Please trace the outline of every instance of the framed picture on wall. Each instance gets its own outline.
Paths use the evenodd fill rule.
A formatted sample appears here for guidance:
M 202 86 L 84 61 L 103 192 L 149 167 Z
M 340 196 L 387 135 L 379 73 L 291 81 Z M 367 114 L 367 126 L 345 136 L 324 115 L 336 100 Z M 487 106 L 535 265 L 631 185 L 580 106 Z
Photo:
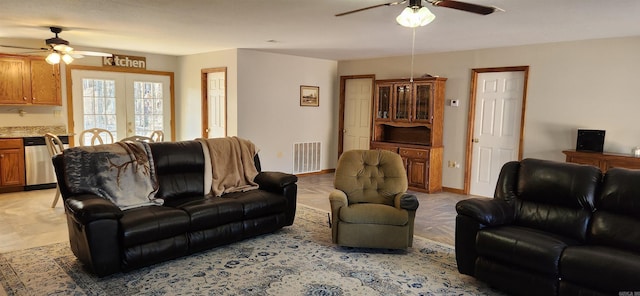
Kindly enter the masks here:
M 301 85 L 300 88 L 300 106 L 309 106 L 318 107 L 319 105 L 319 87 L 317 86 L 307 86 Z

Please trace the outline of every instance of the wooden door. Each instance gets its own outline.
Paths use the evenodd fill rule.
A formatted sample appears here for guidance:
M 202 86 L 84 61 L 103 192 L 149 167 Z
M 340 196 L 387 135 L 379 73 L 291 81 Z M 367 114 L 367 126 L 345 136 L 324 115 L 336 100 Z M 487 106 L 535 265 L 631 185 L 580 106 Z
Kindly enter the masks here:
M 361 78 L 357 79 L 349 79 L 345 81 L 344 123 L 343 151 L 358 149 L 363 149 L 368 150 L 370 145 L 371 123 L 371 108 L 372 88 L 373 82 L 371 78 Z
M 6 149 L 0 149 L 0 186 L 6 187 L 7 186 L 22 186 L 25 184 L 24 161 L 24 156 L 22 148 L 10 148 Z
M 204 121 L 203 124 L 204 128 L 203 133 L 203 138 L 211 138 L 224 137 L 227 135 L 226 124 L 226 68 L 218 68 L 216 69 L 206 69 L 202 71 L 203 93 L 203 105 L 204 112 L 203 117 Z
M 500 170 L 506 162 L 519 159 L 522 115 L 525 83 L 525 73 L 521 70 L 511 72 L 495 72 L 479 73 L 476 80 L 475 97 L 475 116 L 472 140 L 472 161 L 470 187 L 470 194 L 479 196 L 492 197 L 494 192 Z
M 30 96 L 29 91 L 29 87 L 28 75 L 24 75 L 28 69 L 28 60 L 23 58 L 0 56 L 0 104 L 26 104 L 28 99 L 27 96 Z

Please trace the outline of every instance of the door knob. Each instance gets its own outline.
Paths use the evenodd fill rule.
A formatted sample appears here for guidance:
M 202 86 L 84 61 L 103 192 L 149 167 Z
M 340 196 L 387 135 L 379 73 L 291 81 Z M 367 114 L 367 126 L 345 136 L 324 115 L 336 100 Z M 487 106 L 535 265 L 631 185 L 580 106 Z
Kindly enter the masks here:
M 479 139 L 477 138 L 473 138 L 472 141 L 474 143 L 479 143 Z

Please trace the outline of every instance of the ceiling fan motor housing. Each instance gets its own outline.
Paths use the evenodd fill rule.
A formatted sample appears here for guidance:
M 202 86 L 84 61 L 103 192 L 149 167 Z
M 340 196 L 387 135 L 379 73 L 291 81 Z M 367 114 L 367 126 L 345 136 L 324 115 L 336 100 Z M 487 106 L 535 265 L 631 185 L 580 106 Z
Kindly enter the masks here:
M 55 34 L 55 37 L 47 39 L 45 40 L 46 44 L 52 46 L 52 47 L 56 45 L 69 45 L 68 41 L 58 37 L 58 34 L 62 32 L 62 28 L 58 27 L 50 27 L 51 32 Z

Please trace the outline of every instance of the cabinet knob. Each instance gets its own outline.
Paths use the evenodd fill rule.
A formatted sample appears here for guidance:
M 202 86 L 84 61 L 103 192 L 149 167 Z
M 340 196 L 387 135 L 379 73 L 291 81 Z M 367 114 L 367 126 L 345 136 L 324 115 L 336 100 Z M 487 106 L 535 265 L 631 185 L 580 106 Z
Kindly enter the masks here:
M 34 101 L 37 99 L 35 97 L 31 99 Z
M 24 99 L 22 100 L 27 101 L 27 98 L 25 97 L 22 98 Z

